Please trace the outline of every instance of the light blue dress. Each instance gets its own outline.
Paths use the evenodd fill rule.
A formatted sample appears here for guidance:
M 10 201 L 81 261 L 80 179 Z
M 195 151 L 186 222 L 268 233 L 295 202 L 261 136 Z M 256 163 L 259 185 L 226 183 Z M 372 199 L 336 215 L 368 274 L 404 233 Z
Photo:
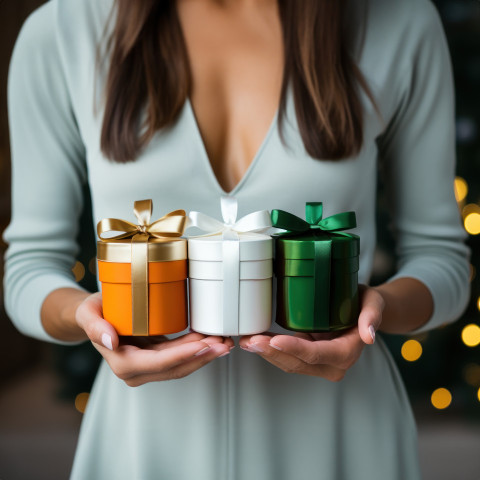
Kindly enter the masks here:
M 238 349 L 186 378 L 129 388 L 102 363 L 85 414 L 71 479 L 78 480 L 112 479 L 235 480 L 419 480 L 415 423 L 401 379 L 382 340 L 364 349 L 362 356 L 340 383 L 282 372 L 255 355 Z M 108 216 L 133 220 L 132 206 L 135 199 L 153 198 L 155 219 L 174 209 L 196 210 L 219 217 L 219 199 L 224 193 L 212 171 L 189 101 L 185 103 L 176 124 L 157 134 L 135 163 L 119 164 L 105 160 L 100 151 L 101 113 L 94 114 L 94 99 L 100 96 L 104 76 L 96 70 L 95 55 L 111 6 L 111 0 L 52 0 L 33 14 L 23 28 L 14 51 L 9 82 L 9 107 L 13 163 L 13 217 L 5 236 L 10 245 L 6 257 L 5 287 L 7 312 L 24 334 L 54 342 L 42 328 L 39 313 L 44 298 L 56 288 L 76 286 L 70 270 L 79 247 L 75 243 L 82 202 L 82 186 L 88 181 L 92 193 L 94 222 Z M 453 192 L 454 160 L 453 93 L 450 64 L 445 39 L 437 13 L 429 0 L 370 0 L 363 45 L 356 39 L 356 57 L 378 104 L 382 119 L 364 97 L 364 145 L 358 157 L 339 162 L 314 160 L 304 151 L 290 96 L 284 128 L 286 144 L 280 140 L 276 117 L 245 176 L 231 193 L 238 198 L 240 216 L 259 209 L 285 209 L 302 217 L 305 201 L 324 201 L 326 215 L 355 209 L 359 226 L 355 232 L 361 236 L 360 282 L 369 282 L 375 247 L 375 202 L 377 173 L 381 168 L 387 183 L 399 259 L 398 277 L 413 277 L 425 283 L 434 297 L 434 313 L 424 330 L 458 318 L 468 299 L 468 254 Z M 359 12 L 351 15 L 351 33 L 355 36 L 361 18 Z M 355 2 L 360 9 L 366 0 Z

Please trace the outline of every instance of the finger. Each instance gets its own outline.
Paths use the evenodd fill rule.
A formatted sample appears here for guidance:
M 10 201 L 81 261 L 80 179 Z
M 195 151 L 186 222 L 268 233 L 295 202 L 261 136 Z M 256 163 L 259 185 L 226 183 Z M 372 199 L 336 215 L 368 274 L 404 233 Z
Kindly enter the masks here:
M 330 365 L 316 365 L 307 363 L 297 357 L 284 352 L 279 351 L 271 347 L 267 344 L 255 344 L 264 351 L 256 353 L 260 356 L 273 365 L 288 373 L 293 373 L 312 376 L 321 377 L 334 382 L 340 381 L 344 376 L 347 370 Z
M 169 339 L 165 336 L 154 336 L 136 337 L 132 336 L 120 337 L 120 345 L 130 345 L 138 348 L 160 350 L 173 347 L 185 343 L 196 341 L 202 341 L 210 345 L 217 343 L 223 343 L 223 337 L 207 337 L 201 333 L 192 332 L 173 339 Z
M 361 309 L 358 321 L 358 331 L 360 336 L 365 344 L 373 344 L 375 340 L 375 333 L 380 326 L 382 320 L 382 316 L 385 305 L 385 302 L 381 294 L 375 289 L 362 286 L 361 291 Z
M 233 347 L 235 345 L 233 339 L 229 337 L 215 336 L 207 336 L 203 341 L 211 345 L 218 343 L 222 343 L 229 346 L 229 347 Z
M 330 340 L 316 340 L 318 341 L 307 340 L 295 336 L 279 335 L 270 340 L 270 346 L 279 351 L 293 356 L 298 358 L 304 362 L 311 365 L 320 364 L 328 365 L 343 369 L 348 368 L 354 364 L 360 355 L 362 348 L 362 343 L 355 328 L 345 331 L 342 335 Z
M 207 337 L 199 333 L 193 332 L 171 339 L 165 337 L 163 342 L 154 343 L 151 347 L 158 351 L 165 349 L 171 348 L 188 343 L 201 341 L 208 344 L 219 343 L 212 340 L 207 341 Z M 151 337 L 146 337 L 147 339 Z
M 89 339 L 94 343 L 101 345 L 110 350 L 118 349 L 119 341 L 117 333 L 113 326 L 103 318 L 103 312 L 101 294 L 94 294 L 83 301 L 76 310 L 75 317 L 77 323 L 86 333 Z
M 193 358 L 165 371 L 145 374 L 140 374 L 124 379 L 127 385 L 134 387 L 142 385 L 146 383 L 184 378 L 199 369 L 216 359 L 228 355 L 230 349 L 223 344 L 217 343 L 205 352 L 193 357 Z
M 233 339 L 229 337 L 224 337 L 223 340 L 223 344 L 229 347 L 230 350 L 234 348 L 235 347 L 235 343 Z
M 124 380 L 143 374 L 158 374 L 164 372 L 205 352 L 214 347 L 220 348 L 222 352 L 229 351 L 229 347 L 223 344 L 219 344 L 212 347 L 202 341 L 185 343 L 171 348 L 166 348 L 162 350 L 139 349 L 132 345 L 122 345 L 116 351 L 112 352 L 98 344 L 94 344 L 95 348 L 102 354 L 109 364 L 114 373 L 120 378 Z
M 268 343 L 273 336 L 278 335 L 272 332 L 265 332 L 260 335 L 259 334 L 244 336 L 241 337 L 239 343 L 240 348 L 244 348 L 248 345 L 252 343 L 266 342 Z

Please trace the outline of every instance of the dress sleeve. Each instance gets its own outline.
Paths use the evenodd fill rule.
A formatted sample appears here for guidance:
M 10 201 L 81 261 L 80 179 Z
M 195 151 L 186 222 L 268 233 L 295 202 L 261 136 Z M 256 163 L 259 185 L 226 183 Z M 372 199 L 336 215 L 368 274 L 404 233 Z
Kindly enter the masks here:
M 392 278 L 409 277 L 418 279 L 428 287 L 434 299 L 434 311 L 430 321 L 415 332 L 427 330 L 457 319 L 465 308 L 469 298 L 469 250 L 464 243 L 466 235 L 462 225 L 454 194 L 455 157 L 454 93 L 450 60 L 447 44 L 438 14 L 430 1 L 421 1 L 416 23 L 417 39 L 405 39 L 405 46 L 414 41 L 416 46 L 412 52 L 408 70 L 399 70 L 398 75 L 404 85 L 402 89 L 397 108 L 384 133 L 378 140 L 381 166 L 383 171 L 399 261 L 397 274 Z
M 4 289 L 6 310 L 15 325 L 21 332 L 38 339 L 59 343 L 45 332 L 41 323 L 40 314 L 41 307 L 47 295 L 56 289 L 67 287 L 80 288 L 75 281 L 71 270 L 78 250 L 76 242 L 79 216 L 83 207 L 82 188 L 86 181 L 85 151 L 72 108 L 68 87 L 62 67 L 55 29 L 55 2 L 48 2 L 27 19 L 16 42 L 10 67 L 8 87 L 8 101 L 12 163 L 12 213 L 11 222 L 4 234 L 4 239 L 9 245 L 5 257 Z

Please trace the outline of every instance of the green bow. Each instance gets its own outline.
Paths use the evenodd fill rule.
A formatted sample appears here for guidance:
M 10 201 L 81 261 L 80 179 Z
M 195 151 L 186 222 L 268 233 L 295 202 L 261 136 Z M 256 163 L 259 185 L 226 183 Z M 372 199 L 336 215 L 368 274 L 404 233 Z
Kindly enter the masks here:
M 294 215 L 282 210 L 273 210 L 271 214 L 272 223 L 274 227 L 280 228 L 296 234 L 303 233 L 313 230 L 322 230 L 328 232 L 333 232 L 351 229 L 356 227 L 356 219 L 355 212 L 345 212 L 333 215 L 322 220 L 323 210 L 323 206 L 322 202 L 307 202 L 305 207 L 306 215 L 306 221 Z
M 278 237 L 291 237 L 307 233 L 318 236 L 318 240 L 314 240 L 314 323 L 311 330 L 328 330 L 330 325 L 330 288 L 332 245 L 331 233 L 354 228 L 356 227 L 356 217 L 355 212 L 344 212 L 322 219 L 323 211 L 323 206 L 321 202 L 306 202 L 306 221 L 294 215 L 282 210 L 273 210 L 271 214 L 272 226 L 286 230 L 284 233 L 280 233 Z M 294 268 L 290 275 L 302 276 L 300 271 Z M 294 263 L 301 269 L 301 262 Z

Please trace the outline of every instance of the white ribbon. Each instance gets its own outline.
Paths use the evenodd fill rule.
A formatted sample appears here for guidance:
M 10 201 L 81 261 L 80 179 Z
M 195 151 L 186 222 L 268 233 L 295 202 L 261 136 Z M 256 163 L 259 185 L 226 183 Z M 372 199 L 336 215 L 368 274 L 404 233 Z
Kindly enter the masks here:
M 221 200 L 221 207 L 223 222 L 202 213 L 194 211 L 189 214 L 189 226 L 193 226 L 207 232 L 204 236 L 222 235 L 223 285 L 223 330 L 229 334 L 239 334 L 239 303 L 240 281 L 240 235 L 262 233 L 271 227 L 271 220 L 270 213 L 266 210 L 257 211 L 243 217 L 237 221 L 238 203 L 236 198 L 223 196 Z

